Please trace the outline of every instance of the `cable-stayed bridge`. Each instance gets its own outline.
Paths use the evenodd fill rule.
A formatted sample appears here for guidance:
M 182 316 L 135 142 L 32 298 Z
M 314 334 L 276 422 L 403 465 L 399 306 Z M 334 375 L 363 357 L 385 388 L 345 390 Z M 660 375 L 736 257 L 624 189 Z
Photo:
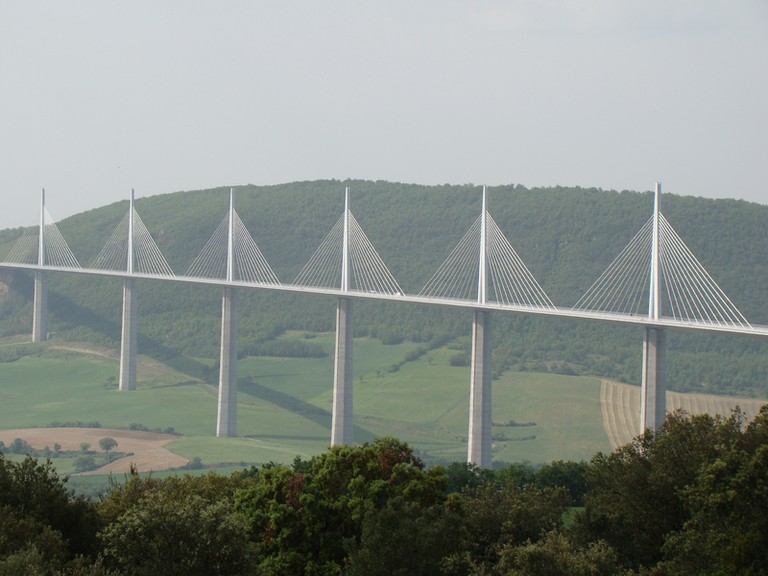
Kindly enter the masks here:
M 136 281 L 146 279 L 222 286 L 221 352 L 217 436 L 236 436 L 237 350 L 237 292 L 246 288 L 322 294 L 338 297 L 331 444 L 340 445 L 352 443 L 352 325 L 352 303 L 357 298 L 419 303 L 473 309 L 468 461 L 487 468 L 491 463 L 491 314 L 505 312 L 638 324 L 644 328 L 641 428 L 657 428 L 665 418 L 665 329 L 673 328 L 768 336 L 768 327 L 750 324 L 684 243 L 660 211 L 661 189 L 657 184 L 653 211 L 649 220 L 573 307 L 557 306 L 544 291 L 491 216 L 484 187 L 480 215 L 417 294 L 405 294 L 352 213 L 348 188 L 342 215 L 294 280 L 287 282 L 279 280 L 236 211 L 232 191 L 228 211 L 185 273 L 177 274 L 171 269 L 135 208 L 132 191 L 128 211 L 107 240 L 102 251 L 85 266 L 80 264 L 45 207 L 45 193 L 41 194 L 40 225 L 25 230 L 0 266 L 34 271 L 35 279 L 33 341 L 42 341 L 47 335 L 47 275 L 56 271 L 119 277 L 124 279 L 120 374 L 120 390 L 136 389 Z

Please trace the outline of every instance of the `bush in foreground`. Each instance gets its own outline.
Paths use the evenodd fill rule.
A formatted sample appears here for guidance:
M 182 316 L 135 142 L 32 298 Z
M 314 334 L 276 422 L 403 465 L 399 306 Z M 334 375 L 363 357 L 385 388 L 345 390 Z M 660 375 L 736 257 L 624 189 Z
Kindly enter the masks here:
M 768 495 L 768 410 L 767 406 L 748 427 L 738 412 L 729 418 L 672 414 L 658 432 L 649 432 L 611 454 L 598 454 L 588 463 L 554 462 L 541 468 L 515 464 L 494 472 L 460 464 L 428 469 L 406 444 L 389 437 L 358 447 L 335 447 L 306 461 L 298 458 L 290 465 L 271 464 L 226 476 L 172 476 L 161 480 L 132 473 L 114 484 L 98 504 L 72 495 L 48 464 L 40 464 L 31 458 L 15 464 L 0 456 L 0 574 L 59 574 L 73 576 L 168 574 L 246 574 L 389 575 L 498 576 L 505 575 L 622 576 L 746 574 L 768 574 L 768 520 L 764 510 Z M 576 512 L 570 507 L 583 498 L 584 509 Z

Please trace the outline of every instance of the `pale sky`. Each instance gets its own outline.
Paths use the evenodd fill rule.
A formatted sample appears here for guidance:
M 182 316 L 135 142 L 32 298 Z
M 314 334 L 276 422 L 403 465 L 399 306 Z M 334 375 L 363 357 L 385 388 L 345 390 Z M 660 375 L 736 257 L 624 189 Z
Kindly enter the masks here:
M 46 188 L 47 207 L 56 220 L 128 197 L 133 187 L 137 197 L 218 186 L 354 178 L 418 183 L 560 185 L 648 191 L 659 180 L 667 191 L 682 195 L 741 198 L 768 204 L 768 3 L 764 0 L 248 0 L 0 0 L 0 229 L 37 223 L 41 188 Z

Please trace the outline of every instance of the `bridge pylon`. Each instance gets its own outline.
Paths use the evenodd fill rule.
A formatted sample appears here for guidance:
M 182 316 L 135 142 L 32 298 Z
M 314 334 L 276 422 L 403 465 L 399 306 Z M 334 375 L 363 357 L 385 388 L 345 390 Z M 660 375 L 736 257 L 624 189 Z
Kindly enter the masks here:
M 642 362 L 640 434 L 647 430 L 655 430 L 662 425 L 666 415 L 666 335 L 662 328 L 647 325 L 644 330 Z M 648 313 L 649 319 L 657 321 L 661 316 L 662 309 L 659 248 L 660 244 L 660 206 L 661 184 L 656 182 L 654 194 L 654 208 L 652 228 L 650 265 L 649 309 Z
M 237 325 L 237 304 L 236 291 L 232 286 L 223 288 L 222 305 L 220 363 L 216 437 L 237 437 L 237 338 L 238 334 Z
M 353 403 L 353 331 L 352 312 L 353 304 L 351 298 L 338 298 L 336 317 L 336 332 L 334 366 L 334 377 L 331 434 L 331 446 L 344 446 L 353 444 L 353 420 L 354 416 Z
M 472 327 L 470 398 L 467 462 L 481 468 L 492 468 L 492 393 L 491 360 L 492 347 L 491 338 L 491 311 L 476 310 Z
M 237 354 L 238 344 L 237 315 L 237 299 L 234 287 L 225 286 L 223 290 L 222 304 L 219 385 L 218 393 L 217 420 L 216 437 L 237 437 Z M 226 280 L 231 283 L 234 279 L 234 240 L 235 218 L 233 190 L 230 190 L 230 205 L 228 217 L 226 272 Z
M 34 282 L 33 323 L 33 327 L 32 338 L 33 342 L 41 342 L 47 339 L 48 327 L 48 285 L 46 272 L 42 269 L 45 265 L 45 191 L 44 187 L 41 192 L 41 205 L 39 230 L 38 263 L 40 270 L 35 271 Z
M 574 309 L 582 311 L 595 311 L 647 318 L 643 342 L 640 432 L 657 429 L 664 421 L 666 410 L 666 339 L 662 321 L 678 321 L 690 327 L 698 326 L 726 330 L 747 330 L 753 328 L 674 230 L 661 211 L 661 183 L 655 183 L 653 215 L 575 305 Z
M 45 190 L 43 187 L 41 194 L 39 225 L 25 229 L 22 235 L 16 242 L 6 258 L 6 262 L 31 265 L 35 267 L 34 276 L 34 292 L 32 342 L 40 342 L 46 340 L 48 336 L 48 285 L 46 268 L 52 267 L 71 270 L 80 269 L 80 265 L 61 234 L 54 220 L 46 209 L 45 202 Z
M 125 278 L 123 289 L 123 299 L 120 354 L 119 383 L 118 390 L 123 391 L 133 391 L 137 389 L 137 298 L 135 282 L 135 278 Z
M 487 202 L 487 189 L 484 185 L 482 193 L 482 206 L 481 213 L 446 259 L 418 294 L 439 301 L 463 301 L 492 306 L 521 306 L 553 311 L 555 306 L 505 236 L 488 211 Z M 492 422 L 491 405 L 491 327 L 490 311 L 479 308 L 475 313 L 472 330 L 470 398 L 470 412 L 468 436 L 468 463 L 487 468 L 491 466 L 491 430 Z
M 642 377 L 640 410 L 640 434 L 647 430 L 656 430 L 663 424 L 666 414 L 666 334 L 664 329 L 650 326 L 645 326 L 644 331 L 642 361 Z
M 160 277 L 174 277 L 174 273 L 163 256 L 134 206 L 135 194 L 131 188 L 129 199 L 129 208 L 127 213 L 116 227 L 100 253 L 90 263 L 90 268 L 102 270 L 124 270 L 127 274 L 124 280 L 120 359 L 119 391 L 132 391 L 137 389 L 137 288 L 135 274 Z
M 137 389 L 137 327 L 136 292 L 135 279 L 129 276 L 124 279 L 120 360 L 119 385 L 119 391 L 133 391 Z M 130 196 L 128 219 L 128 226 L 126 270 L 129 275 L 134 273 L 134 192 L 132 188 Z
M 352 300 L 343 296 L 338 299 L 337 305 L 332 415 L 331 432 L 331 446 L 338 446 L 352 445 L 353 441 L 353 420 L 354 416 L 353 401 L 353 329 Z M 349 272 L 350 256 L 349 252 L 350 234 L 349 187 L 345 191 L 345 204 L 343 218 L 341 265 L 341 278 L 340 287 L 342 292 L 349 292 Z
M 224 283 L 222 301 L 219 384 L 216 435 L 220 437 L 237 437 L 237 351 L 238 347 L 237 308 L 237 293 L 233 282 L 273 286 L 279 285 L 279 280 L 235 209 L 234 190 L 229 190 L 229 210 L 186 272 L 187 276 L 211 279 L 221 279 Z
M 33 314 L 33 320 L 32 341 L 36 343 L 47 340 L 48 336 L 48 284 L 47 273 L 42 270 L 36 270 L 34 276 L 34 291 Z
M 490 468 L 492 464 L 492 389 L 491 366 L 491 312 L 477 309 L 475 313 L 472 328 L 470 395 L 467 462 L 483 468 Z M 479 304 L 487 304 L 488 280 L 487 241 L 488 232 L 487 191 L 483 185 L 482 200 L 482 208 L 480 220 L 480 237 L 477 298 Z
M 348 186 L 345 190 L 344 212 L 313 255 L 294 280 L 294 284 L 299 286 L 337 289 L 341 292 L 337 305 L 337 323 L 331 441 L 331 445 L 350 445 L 353 440 L 353 382 L 352 378 L 353 338 L 352 303 L 348 293 L 403 295 L 402 289 L 388 269 L 350 210 L 350 192 Z

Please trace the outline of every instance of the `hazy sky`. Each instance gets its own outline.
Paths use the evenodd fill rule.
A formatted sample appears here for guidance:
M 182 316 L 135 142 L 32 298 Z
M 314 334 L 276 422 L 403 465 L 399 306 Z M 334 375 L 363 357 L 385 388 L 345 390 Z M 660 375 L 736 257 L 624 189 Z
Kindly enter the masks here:
M 40 189 L 45 186 L 48 209 L 56 219 L 128 197 L 133 186 L 137 197 L 224 185 L 265 184 L 324 178 L 360 178 L 422 183 L 559 185 L 646 190 L 661 180 L 666 191 L 686 195 L 742 198 L 768 204 L 768 3 L 764 0 L 383 0 L 379 1 L 265 0 L 196 1 L 192 0 L 0 0 L 0 228 L 37 223 Z

